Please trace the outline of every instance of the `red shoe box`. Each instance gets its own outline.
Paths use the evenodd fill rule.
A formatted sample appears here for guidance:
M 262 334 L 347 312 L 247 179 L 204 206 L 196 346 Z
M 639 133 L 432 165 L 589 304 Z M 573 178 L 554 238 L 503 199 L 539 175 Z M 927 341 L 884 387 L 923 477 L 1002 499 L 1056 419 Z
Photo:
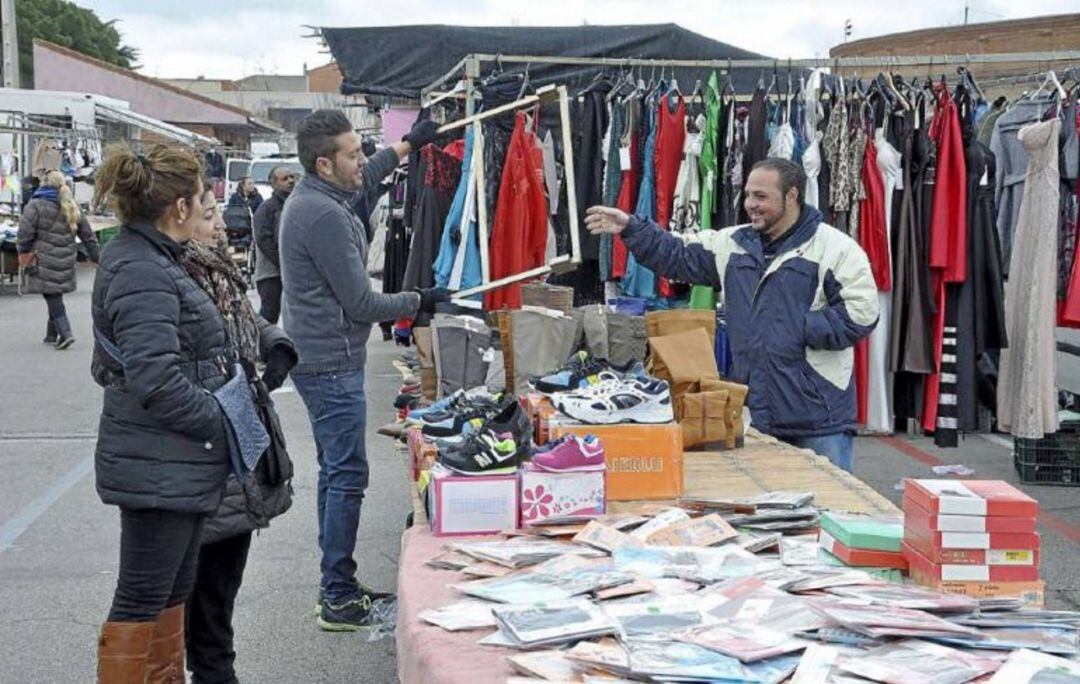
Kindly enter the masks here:
M 933 563 L 965 565 L 1006 565 L 1011 566 L 1024 565 L 1037 567 L 1040 561 L 1039 551 L 1041 539 L 1038 533 L 1024 534 L 938 533 L 905 525 L 904 543 Z
M 985 533 L 1035 533 L 1037 526 L 1037 517 L 1017 517 L 935 514 L 926 509 L 915 500 L 905 495 L 903 505 L 905 524 L 916 529 L 923 529 L 938 532 Z
M 1033 518 L 1037 516 L 1038 503 L 1033 499 L 1006 482 L 998 480 L 909 480 L 905 481 L 905 497 L 932 514 L 944 515 L 999 516 L 1022 518 Z
M 942 564 L 933 562 L 905 541 L 902 546 L 904 557 L 908 560 L 911 578 L 920 584 L 931 585 L 941 582 L 1035 582 L 1039 580 L 1039 569 L 1037 565 L 1000 565 Z

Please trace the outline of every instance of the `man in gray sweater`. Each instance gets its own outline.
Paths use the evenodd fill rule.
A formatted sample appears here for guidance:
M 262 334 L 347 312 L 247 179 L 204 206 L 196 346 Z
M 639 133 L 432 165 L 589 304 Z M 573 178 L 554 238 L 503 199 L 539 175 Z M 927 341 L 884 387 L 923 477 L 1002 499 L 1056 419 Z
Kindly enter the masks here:
M 319 544 L 322 552 L 320 600 L 317 609 L 319 626 L 328 631 L 351 631 L 368 626 L 372 600 L 380 596 L 357 582 L 354 552 L 362 498 L 369 481 L 365 446 L 366 408 L 364 373 L 367 340 L 374 323 L 433 311 L 436 304 L 449 300 L 449 291 L 440 288 L 386 295 L 372 289 L 366 266 L 368 247 L 366 232 L 353 207 L 362 195 L 378 192 L 378 182 L 391 173 L 406 155 L 435 139 L 436 125 L 428 120 L 419 121 L 403 140 L 368 158 L 361 152 L 361 141 L 342 111 L 320 109 L 304 119 L 297 133 L 298 154 L 306 173 L 285 203 L 281 216 L 279 253 L 283 291 L 283 322 L 300 358 L 291 375 L 308 411 L 316 444 L 319 467 L 318 494 Z

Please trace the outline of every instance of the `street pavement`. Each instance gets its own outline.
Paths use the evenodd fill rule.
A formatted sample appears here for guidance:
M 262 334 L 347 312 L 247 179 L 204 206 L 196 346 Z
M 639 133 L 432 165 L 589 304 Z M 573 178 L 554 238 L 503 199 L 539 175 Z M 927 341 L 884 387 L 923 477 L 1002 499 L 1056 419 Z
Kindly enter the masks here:
M 109 606 L 116 577 L 119 529 L 117 509 L 101 504 L 95 492 L 92 471 L 93 447 L 102 394 L 89 375 L 91 329 L 89 307 L 93 270 L 80 266 L 80 290 L 65 298 L 78 340 L 73 348 L 61 353 L 42 344 L 46 306 L 39 296 L 0 295 L 0 684 L 93 682 L 96 635 Z M 371 642 L 362 634 L 326 634 L 317 629 L 312 611 L 318 584 L 315 506 L 316 463 L 311 432 L 302 402 L 289 384 L 275 395 L 296 469 L 294 507 L 254 539 L 234 618 L 238 676 L 244 683 L 395 683 L 395 648 L 392 638 Z M 389 420 L 401 375 L 390 365 L 400 351 L 374 334 L 368 348 L 368 450 L 372 474 L 358 537 L 357 556 L 363 581 L 380 590 L 394 589 L 400 537 L 410 505 L 406 470 L 389 439 L 375 434 L 376 428 Z M 1016 483 L 1009 441 L 1002 437 L 971 436 L 956 450 L 937 450 L 927 438 L 858 438 L 856 445 L 856 474 L 898 504 L 901 494 L 894 486 L 904 477 L 932 477 L 931 465 L 961 463 L 975 469 L 978 478 L 1000 478 Z M 1074 488 L 1021 486 L 1042 504 L 1043 573 L 1050 587 L 1048 606 L 1080 609 L 1080 555 L 1080 505 Z

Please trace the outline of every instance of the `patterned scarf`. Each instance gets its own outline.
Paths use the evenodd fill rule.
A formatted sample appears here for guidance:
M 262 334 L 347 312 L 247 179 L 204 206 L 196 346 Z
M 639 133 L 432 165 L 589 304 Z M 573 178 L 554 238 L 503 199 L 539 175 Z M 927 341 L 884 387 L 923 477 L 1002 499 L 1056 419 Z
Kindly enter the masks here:
M 195 282 L 210 296 L 223 318 L 230 343 L 234 345 L 242 359 L 253 364 L 259 359 L 259 333 L 254 310 L 247 296 L 247 284 L 227 254 L 221 249 L 212 248 L 192 240 L 185 245 L 182 263 Z

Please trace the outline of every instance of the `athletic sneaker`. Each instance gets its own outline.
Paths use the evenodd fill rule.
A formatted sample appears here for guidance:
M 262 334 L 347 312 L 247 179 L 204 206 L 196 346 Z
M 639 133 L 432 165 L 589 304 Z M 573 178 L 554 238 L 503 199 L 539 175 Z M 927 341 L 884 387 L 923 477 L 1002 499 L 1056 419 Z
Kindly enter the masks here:
M 361 594 L 358 598 L 349 600 L 337 605 L 331 603 L 324 598 L 320 601 L 317 619 L 317 623 L 322 630 L 337 632 L 356 631 L 370 628 L 373 624 L 371 613 L 372 600 L 367 594 Z
M 457 449 L 448 449 L 439 453 L 438 462 L 447 468 L 463 475 L 507 474 L 515 472 L 520 462 L 520 454 L 517 445 L 508 433 L 498 434 L 486 431 L 470 435 Z
M 437 437 L 446 437 L 461 434 L 467 424 L 472 423 L 474 428 L 480 425 L 501 410 L 500 405 L 485 399 L 474 399 L 463 403 L 455 409 L 427 415 L 421 419 L 420 426 L 423 434 Z
M 464 390 L 459 390 L 428 406 L 410 411 L 408 417 L 409 421 L 420 421 L 424 416 L 449 410 L 456 406 L 465 399 L 465 394 Z
M 605 469 L 605 455 L 603 445 L 596 436 L 591 434 L 584 437 L 573 435 L 568 435 L 552 448 L 534 454 L 531 461 L 534 468 L 545 471 L 554 472 L 581 471 L 599 471 Z
M 381 600 L 396 598 L 394 592 L 380 592 L 372 589 L 362 584 L 359 585 L 360 598 L 366 597 L 372 603 Z M 314 613 L 317 617 L 322 614 L 323 606 L 325 600 L 321 592 L 314 607 Z
M 501 403 L 497 412 L 488 416 L 481 425 L 471 422 L 463 427 L 462 434 L 489 432 L 497 434 L 508 433 L 516 444 L 527 445 L 531 443 L 533 435 L 533 423 L 514 396 L 508 395 Z
M 646 377 L 643 364 L 639 361 L 632 361 L 622 366 L 617 366 L 605 360 L 592 357 L 584 350 L 571 357 L 560 370 L 545 376 L 532 378 L 530 382 L 537 391 L 547 394 L 574 390 L 598 384 L 606 380 L 635 378 L 642 379 Z
M 591 424 L 613 424 L 627 422 L 654 424 L 668 423 L 674 420 L 669 388 L 666 381 L 652 379 L 627 381 L 609 380 L 579 391 L 552 395 L 553 402 L 559 410 L 575 420 Z

